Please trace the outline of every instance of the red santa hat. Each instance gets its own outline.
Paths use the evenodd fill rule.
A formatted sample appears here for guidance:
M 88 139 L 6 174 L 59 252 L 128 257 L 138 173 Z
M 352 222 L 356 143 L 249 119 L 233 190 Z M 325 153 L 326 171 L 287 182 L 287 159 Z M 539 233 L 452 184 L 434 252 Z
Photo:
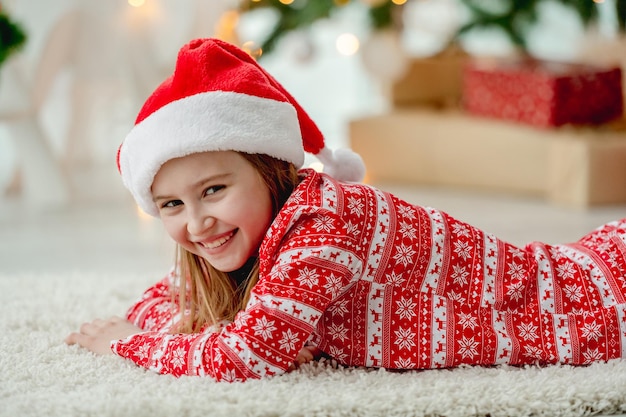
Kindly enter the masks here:
M 118 150 L 117 163 L 125 186 L 130 190 L 138 204 L 147 213 L 158 217 L 158 210 L 152 200 L 151 187 L 154 178 L 161 166 L 168 160 L 198 152 L 227 150 L 266 154 L 302 167 L 305 151 L 314 154 L 324 165 L 324 171 L 339 180 L 350 181 L 361 181 L 365 171 L 363 162 L 359 155 L 347 149 L 331 150 L 325 147 L 324 138 L 317 126 L 291 95 L 247 53 L 233 45 L 216 39 L 196 39 L 183 46 L 179 52 L 174 73 L 161 84 L 147 100 L 138 115 L 135 124 Z

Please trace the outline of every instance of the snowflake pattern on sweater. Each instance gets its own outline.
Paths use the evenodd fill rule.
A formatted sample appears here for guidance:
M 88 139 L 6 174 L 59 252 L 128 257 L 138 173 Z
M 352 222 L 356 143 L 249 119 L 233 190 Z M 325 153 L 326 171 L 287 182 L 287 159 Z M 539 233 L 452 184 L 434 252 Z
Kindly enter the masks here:
M 174 272 L 145 292 L 142 298 L 130 308 L 127 318 L 146 331 L 112 343 L 114 352 L 158 373 L 208 376 L 220 381 L 240 381 L 285 373 L 306 341 L 313 344 L 342 364 L 399 369 L 423 369 L 473 365 L 513 364 L 584 364 L 626 356 L 626 219 L 606 224 L 574 243 L 555 245 L 534 242 L 520 248 L 435 209 L 410 204 L 393 195 L 364 184 L 341 183 L 324 174 L 302 170 L 304 178 L 273 222 L 260 248 L 259 278 L 246 309 L 222 329 L 208 328 L 197 334 L 169 334 L 169 330 L 176 320 L 177 310 L 169 293 L 177 278 Z

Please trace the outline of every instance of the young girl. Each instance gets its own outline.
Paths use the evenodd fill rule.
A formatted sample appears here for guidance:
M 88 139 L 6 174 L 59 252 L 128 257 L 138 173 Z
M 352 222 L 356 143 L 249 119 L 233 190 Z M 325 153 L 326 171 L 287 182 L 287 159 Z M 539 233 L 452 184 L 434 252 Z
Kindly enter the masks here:
M 378 189 L 357 183 L 364 173 L 361 159 L 349 151 L 333 152 L 325 147 L 321 133 L 295 100 L 245 52 L 216 39 L 197 39 L 181 48 L 174 74 L 158 87 L 142 108 L 135 125 L 119 149 L 118 164 L 124 183 L 144 211 L 160 218 L 179 248 L 176 266 L 166 278 L 146 291 L 142 298 L 128 310 L 126 319 L 94 320 L 66 339 L 98 353 L 114 353 L 159 373 L 208 376 L 217 380 L 238 381 L 281 374 L 323 353 L 346 365 L 408 369 L 501 364 L 580 364 L 626 357 L 626 219 L 606 224 L 573 244 L 551 245 L 535 242 L 520 249 L 436 209 L 412 205 Z M 303 164 L 305 150 L 317 155 L 331 175 L 298 168 Z

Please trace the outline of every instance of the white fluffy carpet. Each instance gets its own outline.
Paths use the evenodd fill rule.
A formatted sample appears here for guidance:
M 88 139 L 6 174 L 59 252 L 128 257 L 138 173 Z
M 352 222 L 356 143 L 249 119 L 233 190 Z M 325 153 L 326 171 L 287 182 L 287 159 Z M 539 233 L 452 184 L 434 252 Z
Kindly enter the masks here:
M 84 321 L 116 314 L 122 315 L 133 300 L 158 276 L 117 276 L 74 272 L 66 275 L 0 274 L 0 416 L 11 416 L 336 416 L 570 416 L 626 413 L 626 360 L 578 368 L 567 367 L 529 368 L 464 368 L 452 370 L 396 373 L 379 370 L 334 368 L 329 362 L 308 365 L 296 372 L 267 380 L 234 384 L 216 383 L 207 379 L 161 376 L 142 370 L 117 357 L 97 357 L 80 348 L 66 346 L 62 339 Z

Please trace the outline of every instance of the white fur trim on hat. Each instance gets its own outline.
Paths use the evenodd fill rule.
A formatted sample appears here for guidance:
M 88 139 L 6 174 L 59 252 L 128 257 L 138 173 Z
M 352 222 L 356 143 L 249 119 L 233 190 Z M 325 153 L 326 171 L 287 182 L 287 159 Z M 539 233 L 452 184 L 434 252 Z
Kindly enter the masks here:
M 198 152 L 228 150 L 250 153 L 264 153 L 292 163 L 300 168 L 304 162 L 304 152 L 300 128 L 296 111 L 290 103 L 278 101 L 240 93 L 219 91 L 212 91 L 189 96 L 172 102 L 156 111 L 135 126 L 126 137 L 120 149 L 119 160 L 121 174 L 125 186 L 130 190 L 139 206 L 148 214 L 158 217 L 158 209 L 152 199 L 151 188 L 153 180 L 159 169 L 168 160 Z

